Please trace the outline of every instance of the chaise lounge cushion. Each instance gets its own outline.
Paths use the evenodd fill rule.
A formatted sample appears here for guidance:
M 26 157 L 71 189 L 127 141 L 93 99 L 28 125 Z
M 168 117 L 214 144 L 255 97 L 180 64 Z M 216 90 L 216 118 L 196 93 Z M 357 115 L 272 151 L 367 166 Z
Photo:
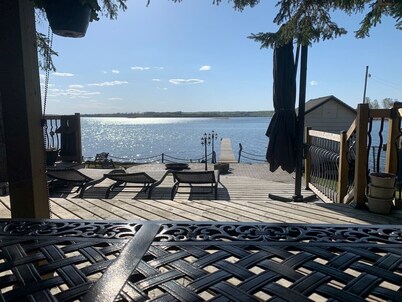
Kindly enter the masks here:
M 93 184 L 98 181 L 90 177 L 73 168 L 64 168 L 62 169 L 47 169 L 47 175 L 50 179 L 49 186 L 50 189 L 54 187 L 55 184 L 60 184 L 60 183 L 68 185 L 78 186 L 77 193 L 79 192 L 81 198 L 83 194 L 86 187 Z
M 148 198 L 151 198 L 152 190 L 158 185 L 162 182 L 166 175 L 165 175 L 158 181 L 144 172 L 130 173 L 126 173 L 123 171 L 119 173 L 109 173 L 104 175 L 104 177 L 116 182 L 108 188 L 106 193 L 105 198 L 109 198 L 109 194 L 117 187 L 123 185 L 126 187 L 127 183 L 134 184 L 141 184 L 144 192 L 148 191 Z M 131 187 L 136 187 L 135 185 L 131 185 Z
M 218 169 L 213 171 L 176 171 L 172 172 L 175 183 L 172 189 L 171 194 L 171 198 L 173 201 L 174 196 L 177 192 L 178 188 L 181 184 L 185 184 L 191 187 L 194 185 L 211 184 L 211 191 L 205 193 L 209 193 L 215 190 L 215 199 L 217 199 L 217 195 L 219 179 L 219 173 Z
M 58 168 L 52 169 L 54 168 L 48 168 L 47 173 L 48 178 L 50 178 L 49 187 L 50 189 L 57 184 L 65 184 L 69 185 L 78 186 L 77 193 L 79 193 L 79 197 L 82 198 L 84 194 L 87 187 L 92 186 L 101 182 L 105 179 L 103 174 L 105 171 L 101 174 L 97 173 L 91 173 L 91 177 L 73 168 L 61 168 L 63 169 Z M 110 173 L 118 173 L 123 170 L 116 169 L 111 171 Z M 98 172 L 98 169 L 86 169 L 86 171 L 92 170 Z

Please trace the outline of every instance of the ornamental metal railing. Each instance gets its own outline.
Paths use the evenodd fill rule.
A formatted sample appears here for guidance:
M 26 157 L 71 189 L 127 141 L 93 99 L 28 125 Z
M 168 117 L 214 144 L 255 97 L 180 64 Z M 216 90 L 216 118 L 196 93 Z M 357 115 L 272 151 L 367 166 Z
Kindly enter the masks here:
M 44 117 L 43 130 L 45 149 L 54 151 L 55 150 L 59 150 L 59 160 L 72 161 L 79 163 L 82 163 L 82 152 L 81 135 L 80 114 L 77 113 L 73 115 L 47 115 Z
M 339 134 L 327 133 L 306 128 L 306 140 L 309 151 L 306 158 L 305 169 L 306 187 L 311 189 L 322 198 L 335 202 L 348 203 L 352 201 L 357 207 L 364 207 L 368 185 L 368 177 L 370 172 L 382 172 L 398 174 L 402 174 L 401 168 L 398 169 L 400 152 L 402 132 L 401 127 L 401 117 L 402 103 L 395 103 L 393 108 L 387 109 L 369 109 L 368 104 L 358 104 L 357 117 L 348 130 Z
M 346 140 L 346 132 L 336 134 L 313 130 L 307 127 L 307 136 L 308 154 L 306 162 L 306 178 L 307 186 L 324 201 L 328 201 L 341 203 L 346 195 L 353 189 L 354 177 L 354 161 L 355 161 L 353 140 Z

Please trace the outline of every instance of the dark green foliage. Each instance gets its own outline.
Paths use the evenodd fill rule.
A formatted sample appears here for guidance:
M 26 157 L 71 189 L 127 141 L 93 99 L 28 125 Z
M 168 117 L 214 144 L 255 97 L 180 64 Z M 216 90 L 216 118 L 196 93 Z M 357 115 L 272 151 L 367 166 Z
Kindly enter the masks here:
M 51 56 L 56 56 L 59 54 L 49 47 L 49 40 L 44 34 L 40 33 L 37 32 L 37 41 L 39 56 L 39 66 L 42 70 L 46 70 L 55 71 L 56 69 L 54 65 L 52 60 L 46 60 L 47 51 L 48 52 L 49 52 Z
M 80 0 L 83 5 L 89 5 L 91 8 L 91 17 L 90 21 L 99 20 L 99 13 L 111 19 L 116 19 L 118 12 L 120 9 L 124 11 L 127 9 L 127 0 L 102 0 L 102 7 L 99 5 L 97 0 Z M 43 34 L 37 32 L 37 45 L 39 56 L 39 67 L 43 70 L 48 70 L 55 71 L 56 69 L 53 63 L 53 56 L 59 55 L 51 48 L 49 39 Z M 32 0 L 36 8 L 43 13 L 40 14 L 36 13 L 36 18 L 46 18 L 45 16 L 44 9 L 48 1 L 58 1 L 56 0 Z M 49 50 L 50 56 L 48 61 L 46 55 Z
M 355 31 L 356 38 L 363 38 L 369 36 L 370 29 L 380 23 L 383 16 L 393 17 L 396 21 L 395 27 L 400 30 L 402 29 L 402 0 L 287 0 L 278 0 L 276 5 L 279 11 L 272 22 L 280 26 L 279 30 L 275 32 L 262 32 L 250 35 L 249 37 L 260 43 L 262 48 L 274 47 L 293 41 L 303 45 L 307 45 L 322 40 L 334 39 L 347 33 L 346 29 L 335 23 L 331 18 L 331 12 L 337 11 L 343 11 L 352 16 L 357 13 L 367 12 L 360 24 L 360 28 Z M 82 2 L 90 5 L 93 11 L 92 16 L 92 20 L 99 20 L 98 13 L 100 13 L 111 19 L 115 19 L 119 9 L 123 10 L 127 9 L 127 0 L 102 0 L 102 7 L 99 6 L 97 0 L 81 0 Z M 235 10 L 242 11 L 247 7 L 253 7 L 259 4 L 261 0 L 226 0 L 227 2 L 232 3 Z M 33 0 L 38 8 L 43 8 L 44 3 L 50 0 Z M 212 0 L 212 5 L 218 5 L 224 0 Z M 46 46 L 38 41 L 38 47 Z M 179 3 L 185 0 L 171 0 Z M 152 0 L 147 0 L 148 6 Z M 43 55 L 43 49 L 39 51 Z M 42 39 L 43 43 L 47 41 Z
M 390 98 L 386 98 L 382 100 L 382 102 L 383 108 L 387 109 L 392 108 L 395 102 L 397 102 L 397 100 L 394 100 Z
M 277 32 L 271 32 L 252 34 L 249 38 L 261 43 L 261 47 L 265 48 L 278 46 L 293 41 L 305 45 L 322 40 L 333 39 L 338 37 L 347 33 L 346 29 L 338 25 L 332 21 L 330 13 L 336 10 L 343 11 L 350 15 L 363 12 L 367 12 L 355 34 L 356 38 L 363 38 L 369 36 L 370 28 L 380 23 L 383 16 L 388 16 L 396 19 L 395 28 L 402 30 L 402 0 L 294 0 L 278 0 L 276 5 L 278 8 L 278 12 L 273 22 L 281 27 Z M 258 4 L 260 0 L 226 0 L 232 2 L 234 9 L 241 11 L 246 7 L 252 7 Z M 213 0 L 212 3 L 218 5 L 223 1 L 221 0 Z M 184 0 L 170 0 L 174 2 L 181 2 Z
M 398 101 L 397 99 L 388 98 L 384 98 L 381 102 L 381 107 L 377 99 L 372 100 L 368 97 L 366 97 L 366 103 L 368 103 L 370 109 L 379 109 L 381 108 L 388 109 L 393 107 L 395 102 L 399 102 Z
M 99 13 L 111 19 L 115 19 L 117 17 L 117 13 L 119 9 L 124 10 L 128 9 L 126 4 L 127 0 L 102 0 L 102 7 L 99 5 L 97 0 L 79 0 L 84 5 L 88 5 L 91 9 L 91 17 L 90 21 L 99 20 Z M 54 0 L 33 0 L 35 7 L 43 11 L 49 1 L 56 1 Z

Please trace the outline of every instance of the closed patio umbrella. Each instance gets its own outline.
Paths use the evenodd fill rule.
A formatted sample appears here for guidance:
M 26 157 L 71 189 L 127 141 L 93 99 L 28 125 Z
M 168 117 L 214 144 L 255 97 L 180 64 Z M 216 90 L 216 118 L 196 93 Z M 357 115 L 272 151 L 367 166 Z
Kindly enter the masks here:
M 266 133 L 269 138 L 269 142 L 266 157 L 270 165 L 270 171 L 274 172 L 280 167 L 289 173 L 294 171 L 296 164 L 296 117 L 295 108 L 296 86 L 296 65 L 294 61 L 293 48 L 292 42 L 274 49 L 273 62 L 273 102 L 275 111 Z

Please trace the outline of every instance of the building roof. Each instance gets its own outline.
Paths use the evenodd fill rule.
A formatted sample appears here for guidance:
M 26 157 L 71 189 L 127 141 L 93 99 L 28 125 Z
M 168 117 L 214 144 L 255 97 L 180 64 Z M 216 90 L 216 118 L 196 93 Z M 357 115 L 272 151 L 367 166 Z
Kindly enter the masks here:
M 331 100 L 335 101 L 336 102 L 344 107 L 349 110 L 356 114 L 356 110 L 350 106 L 343 102 L 339 99 L 332 95 L 329 96 L 321 97 L 320 98 L 312 99 L 305 103 L 305 114 L 306 114 L 314 110 L 320 106 Z

